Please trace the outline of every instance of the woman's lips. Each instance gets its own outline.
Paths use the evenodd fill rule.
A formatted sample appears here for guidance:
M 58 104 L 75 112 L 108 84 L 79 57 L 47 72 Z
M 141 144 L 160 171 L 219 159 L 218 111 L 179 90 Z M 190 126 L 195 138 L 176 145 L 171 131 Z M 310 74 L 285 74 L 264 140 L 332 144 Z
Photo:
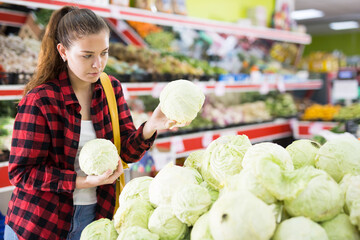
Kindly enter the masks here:
M 96 73 L 90 73 L 88 74 L 94 77 L 98 76 L 100 73 L 98 72 Z

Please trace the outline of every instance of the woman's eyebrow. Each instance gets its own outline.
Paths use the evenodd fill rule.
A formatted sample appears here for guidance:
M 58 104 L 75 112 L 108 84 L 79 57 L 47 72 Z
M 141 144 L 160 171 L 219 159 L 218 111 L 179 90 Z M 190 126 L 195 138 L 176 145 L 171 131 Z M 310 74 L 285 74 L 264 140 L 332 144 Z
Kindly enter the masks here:
M 80 52 L 91 53 L 95 53 L 93 51 L 83 50 Z M 103 50 L 101 51 L 105 51 L 109 49 L 109 47 L 108 47 Z

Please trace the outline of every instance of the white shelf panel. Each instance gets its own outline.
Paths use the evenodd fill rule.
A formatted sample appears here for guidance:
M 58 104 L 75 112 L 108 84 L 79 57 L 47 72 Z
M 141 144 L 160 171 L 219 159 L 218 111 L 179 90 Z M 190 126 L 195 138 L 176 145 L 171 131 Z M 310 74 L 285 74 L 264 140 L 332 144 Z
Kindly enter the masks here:
M 213 81 L 208 82 L 194 82 L 198 84 L 205 93 L 210 93 L 218 90 L 215 88 L 223 88 L 223 91 L 228 92 L 241 92 L 258 91 L 262 88 L 262 84 L 242 83 L 227 83 Z M 122 86 L 126 89 L 127 93 L 131 96 L 151 95 L 156 96 L 160 94 L 160 92 L 165 86 L 168 82 L 160 82 L 156 83 L 123 83 Z M 24 85 L 0 85 L 0 100 L 7 100 L 18 99 L 22 98 Z M 320 89 L 322 85 L 322 80 L 311 80 L 303 82 L 298 82 L 284 83 L 284 91 L 293 90 L 313 90 Z M 280 87 L 275 83 L 271 83 L 267 85 L 268 90 L 276 90 Z

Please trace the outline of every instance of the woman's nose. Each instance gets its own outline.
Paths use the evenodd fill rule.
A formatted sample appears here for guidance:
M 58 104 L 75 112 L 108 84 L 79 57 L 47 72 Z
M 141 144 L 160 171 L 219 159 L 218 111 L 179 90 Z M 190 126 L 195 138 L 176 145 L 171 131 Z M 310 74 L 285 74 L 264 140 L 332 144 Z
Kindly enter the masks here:
M 98 70 L 101 66 L 101 57 L 96 57 L 94 62 L 93 63 L 92 67 L 94 68 L 98 68 Z

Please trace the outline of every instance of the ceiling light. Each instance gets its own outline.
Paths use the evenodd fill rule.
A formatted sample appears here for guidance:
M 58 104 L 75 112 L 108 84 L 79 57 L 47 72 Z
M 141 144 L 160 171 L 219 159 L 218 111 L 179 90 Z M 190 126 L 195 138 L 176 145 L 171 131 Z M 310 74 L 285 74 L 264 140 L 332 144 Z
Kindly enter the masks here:
M 291 12 L 291 18 L 295 20 L 300 20 L 316 18 L 323 17 L 324 15 L 325 14 L 321 11 L 314 9 L 307 9 L 303 10 L 300 10 Z
M 359 26 L 358 22 L 354 21 L 344 21 L 342 22 L 333 22 L 329 24 L 330 28 L 334 30 L 338 30 L 351 29 L 359 28 Z

